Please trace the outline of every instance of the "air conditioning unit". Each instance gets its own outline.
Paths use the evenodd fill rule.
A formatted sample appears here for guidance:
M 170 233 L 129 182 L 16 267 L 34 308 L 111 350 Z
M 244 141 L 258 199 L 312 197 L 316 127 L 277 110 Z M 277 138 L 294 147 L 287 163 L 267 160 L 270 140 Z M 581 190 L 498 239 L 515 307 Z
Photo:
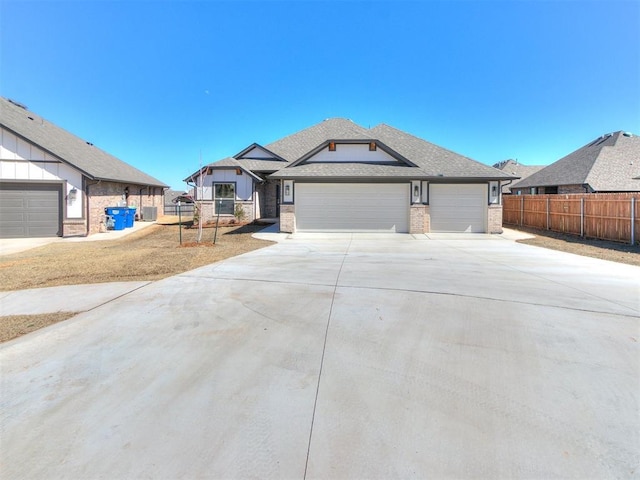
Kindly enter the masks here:
M 146 206 L 142 206 L 142 220 L 151 222 L 152 221 L 156 221 L 157 219 L 157 207 Z

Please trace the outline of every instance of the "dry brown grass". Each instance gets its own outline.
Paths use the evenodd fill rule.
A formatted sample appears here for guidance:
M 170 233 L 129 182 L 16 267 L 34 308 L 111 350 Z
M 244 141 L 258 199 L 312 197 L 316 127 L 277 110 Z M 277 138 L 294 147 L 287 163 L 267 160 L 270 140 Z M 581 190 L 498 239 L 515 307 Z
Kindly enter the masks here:
M 560 251 L 631 265 L 640 266 L 640 245 L 630 245 L 616 242 L 594 239 L 582 238 L 578 236 L 543 230 L 519 227 L 515 229 L 536 235 L 533 239 L 520 240 L 517 242 Z
M 17 315 L 0 317 L 0 342 L 4 342 L 42 328 L 68 319 L 75 315 L 77 312 L 58 312 L 52 313 L 33 315 Z
M 0 291 L 67 285 L 123 281 L 134 281 L 157 280 L 273 244 L 267 241 L 255 239 L 251 235 L 265 227 L 252 225 L 219 228 L 216 244 L 212 245 L 214 228 L 203 229 L 202 243 L 196 244 L 197 229 L 182 228 L 183 247 L 179 242 L 179 227 L 175 225 L 154 225 L 117 240 L 76 242 L 58 242 L 15 254 L 0 256 Z

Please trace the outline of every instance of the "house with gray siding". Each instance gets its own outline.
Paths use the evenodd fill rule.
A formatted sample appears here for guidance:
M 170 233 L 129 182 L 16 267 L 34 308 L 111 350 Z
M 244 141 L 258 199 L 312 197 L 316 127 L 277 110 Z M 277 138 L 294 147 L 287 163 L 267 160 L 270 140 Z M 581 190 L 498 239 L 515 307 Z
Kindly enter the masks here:
M 213 220 L 218 214 L 223 218 L 232 216 L 236 208 L 242 208 L 245 219 L 278 218 L 281 232 L 391 232 L 414 233 L 439 232 L 502 232 L 501 184 L 517 177 L 428 142 L 410 134 L 384 124 L 368 129 L 344 118 L 332 118 L 265 145 L 253 143 L 233 156 L 211 163 L 196 171 L 185 180 L 195 190 L 195 199 L 201 207 L 203 221 Z
M 0 236 L 4 238 L 13 237 L 86 236 L 106 229 L 104 207 L 124 205 L 137 208 L 139 216 L 145 207 L 156 207 L 157 214 L 162 214 L 163 202 L 163 192 L 167 185 L 39 116 L 20 103 L 0 97 Z

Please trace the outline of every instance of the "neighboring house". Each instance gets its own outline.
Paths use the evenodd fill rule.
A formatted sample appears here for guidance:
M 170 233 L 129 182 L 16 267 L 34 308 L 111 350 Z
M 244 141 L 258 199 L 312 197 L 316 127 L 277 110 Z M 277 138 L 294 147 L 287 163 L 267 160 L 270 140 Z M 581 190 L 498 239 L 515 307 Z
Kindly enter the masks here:
M 188 192 L 172 190 L 166 190 L 164 198 L 164 211 L 165 215 L 193 215 L 195 209 L 194 204 L 193 191 Z
M 166 190 L 164 194 L 164 203 L 165 207 L 170 206 L 174 206 L 179 200 L 183 203 L 193 203 L 193 191 L 187 192 L 183 191 L 171 190 Z
M 511 186 L 512 192 L 518 194 L 558 194 L 636 192 L 640 192 L 640 182 L 637 178 L 640 174 L 640 137 L 620 131 L 601 136 L 588 144 Z
M 137 207 L 139 216 L 143 207 L 154 206 L 162 213 L 163 191 L 167 185 L 36 115 L 20 104 L 0 97 L 0 237 L 83 236 L 98 232 L 105 228 L 105 207 L 123 205 Z
M 333 118 L 264 146 L 254 143 L 237 154 L 206 166 L 193 173 L 186 181 L 195 188 L 196 201 L 201 202 L 203 221 L 211 220 L 218 211 L 221 216 L 231 216 L 242 207 L 245 219 L 279 218 L 281 232 L 319 231 L 336 232 L 502 232 L 502 213 L 500 183 L 516 177 L 425 141 L 412 135 L 383 124 L 368 130 L 346 119 Z
M 536 165 L 534 166 L 524 165 L 513 159 L 507 159 L 509 160 L 502 161 L 493 165 L 493 167 L 503 171 L 521 179 L 516 181 L 521 181 L 545 167 Z M 502 194 L 505 195 L 511 194 L 511 188 L 512 182 L 507 182 L 502 185 Z

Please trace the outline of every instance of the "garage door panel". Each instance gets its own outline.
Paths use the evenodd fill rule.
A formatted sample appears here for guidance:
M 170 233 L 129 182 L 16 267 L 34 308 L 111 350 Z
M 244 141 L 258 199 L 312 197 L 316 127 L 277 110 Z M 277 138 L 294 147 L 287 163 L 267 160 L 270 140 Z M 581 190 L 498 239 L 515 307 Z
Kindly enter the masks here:
M 394 184 L 296 184 L 296 228 L 301 231 L 373 231 L 408 232 L 409 189 L 408 185 Z
M 457 232 L 480 233 L 486 232 L 487 202 L 488 186 L 484 184 L 432 184 L 429 188 L 429 196 L 431 227 L 431 232 Z
M 18 238 L 59 236 L 61 203 L 61 186 L 54 184 L 1 184 L 0 189 L 0 238 Z

